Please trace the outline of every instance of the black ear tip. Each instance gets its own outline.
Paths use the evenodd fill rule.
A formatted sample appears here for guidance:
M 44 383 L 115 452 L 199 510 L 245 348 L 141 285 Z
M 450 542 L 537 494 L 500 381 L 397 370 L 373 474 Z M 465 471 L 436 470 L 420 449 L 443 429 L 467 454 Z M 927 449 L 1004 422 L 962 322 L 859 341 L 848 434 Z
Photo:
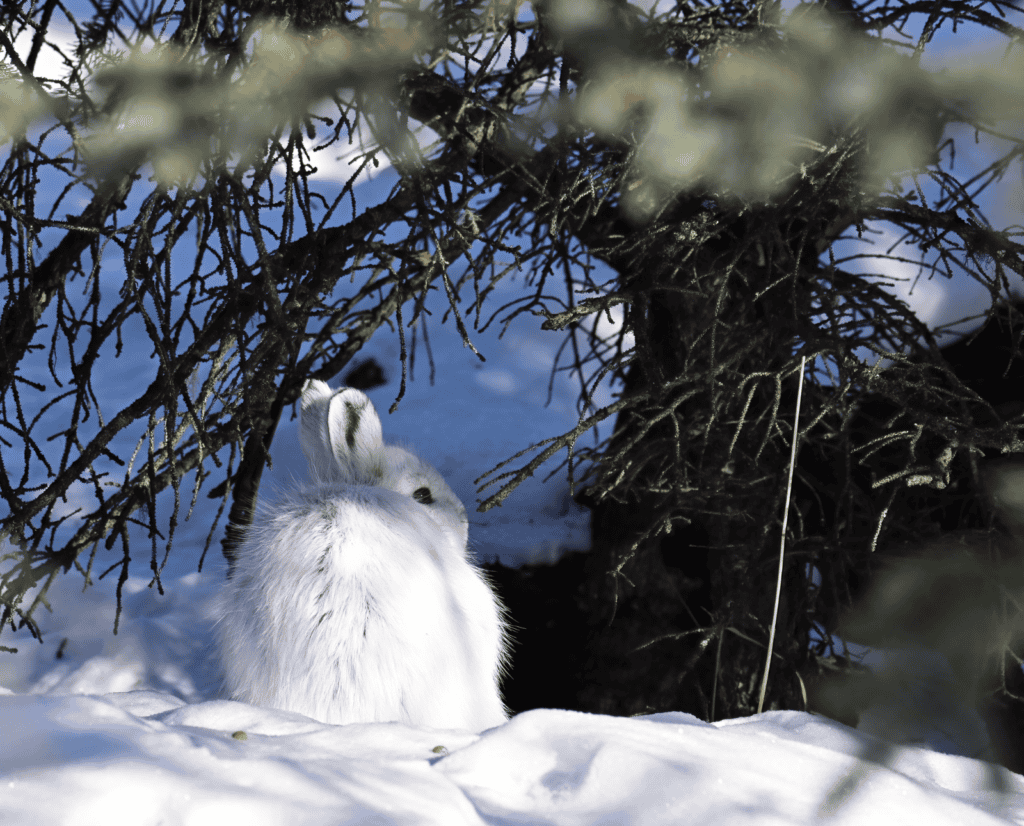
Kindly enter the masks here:
M 356 441 L 356 434 L 358 431 L 364 407 L 364 406 L 345 400 L 345 418 L 344 416 L 345 427 L 344 431 L 346 444 L 349 449 L 354 449 Z

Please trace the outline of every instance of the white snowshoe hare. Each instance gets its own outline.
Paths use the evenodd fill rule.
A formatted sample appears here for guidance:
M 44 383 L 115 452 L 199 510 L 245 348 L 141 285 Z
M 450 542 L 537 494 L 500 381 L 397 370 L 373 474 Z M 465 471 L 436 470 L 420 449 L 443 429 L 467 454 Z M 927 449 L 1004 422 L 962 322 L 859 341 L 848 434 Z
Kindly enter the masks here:
M 227 688 L 234 699 L 262 706 L 295 711 L 328 723 L 395 721 L 418 726 L 483 730 L 508 720 L 497 683 L 509 660 L 504 610 L 482 573 L 467 557 L 468 520 L 464 506 L 435 469 L 405 449 L 383 443 L 381 422 L 367 395 L 352 388 L 333 391 L 324 381 L 312 380 L 304 385 L 301 404 L 300 440 L 313 480 L 272 507 L 260 507 L 238 551 L 234 573 L 226 585 L 217 629 Z

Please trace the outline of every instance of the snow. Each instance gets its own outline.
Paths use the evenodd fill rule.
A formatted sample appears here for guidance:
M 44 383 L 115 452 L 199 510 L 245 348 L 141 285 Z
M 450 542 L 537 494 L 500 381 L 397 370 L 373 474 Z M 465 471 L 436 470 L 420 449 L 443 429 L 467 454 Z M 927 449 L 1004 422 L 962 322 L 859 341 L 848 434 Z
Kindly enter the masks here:
M 968 826 L 1020 822 L 1024 816 L 1024 778 L 1012 776 L 1005 791 L 997 792 L 990 768 L 981 762 L 915 748 L 901 748 L 886 768 L 863 759 L 876 745 L 870 737 L 826 719 L 799 712 L 776 712 L 710 725 L 682 712 L 627 719 L 545 708 L 524 712 L 505 724 L 481 733 L 410 728 L 396 723 L 324 725 L 295 714 L 217 699 L 190 704 L 163 692 L 140 690 L 96 696 L 0 696 L 0 730 L 6 733 L 0 759 L 0 819 L 6 824 L 125 824 L 447 824 L 716 824 L 916 824 Z

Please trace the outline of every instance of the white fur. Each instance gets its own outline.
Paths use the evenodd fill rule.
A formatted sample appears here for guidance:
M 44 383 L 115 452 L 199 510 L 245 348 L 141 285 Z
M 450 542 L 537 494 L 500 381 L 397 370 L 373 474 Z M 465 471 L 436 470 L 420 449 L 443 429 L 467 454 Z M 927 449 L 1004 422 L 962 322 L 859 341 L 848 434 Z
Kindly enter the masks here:
M 480 730 L 498 725 L 509 719 L 497 685 L 509 657 L 504 610 L 479 569 L 468 560 L 466 509 L 435 469 L 405 449 L 383 443 L 381 423 L 369 399 L 355 388 L 332 391 L 325 382 L 313 380 L 304 385 L 301 407 L 300 443 L 310 465 L 312 484 L 295 490 L 273 508 L 260 508 L 238 551 L 234 573 L 226 585 L 217 630 L 228 690 L 233 698 L 258 705 L 295 711 L 328 723 L 396 721 L 418 726 Z M 431 505 L 416 500 L 425 498 L 423 488 L 430 490 Z

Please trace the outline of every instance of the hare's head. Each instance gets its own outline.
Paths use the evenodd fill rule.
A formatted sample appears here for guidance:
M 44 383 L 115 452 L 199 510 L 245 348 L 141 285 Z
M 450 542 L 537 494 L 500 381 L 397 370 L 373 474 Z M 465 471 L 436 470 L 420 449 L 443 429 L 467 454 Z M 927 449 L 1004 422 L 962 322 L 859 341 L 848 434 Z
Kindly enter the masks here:
M 464 506 L 436 469 L 407 449 L 384 443 L 380 419 L 372 403 L 364 393 L 353 388 L 342 388 L 334 392 L 325 382 L 310 379 L 304 387 L 301 402 L 300 442 L 315 483 L 325 484 L 370 486 L 391 490 L 408 499 L 433 519 L 444 532 L 454 538 L 464 555 L 468 536 L 468 521 Z

